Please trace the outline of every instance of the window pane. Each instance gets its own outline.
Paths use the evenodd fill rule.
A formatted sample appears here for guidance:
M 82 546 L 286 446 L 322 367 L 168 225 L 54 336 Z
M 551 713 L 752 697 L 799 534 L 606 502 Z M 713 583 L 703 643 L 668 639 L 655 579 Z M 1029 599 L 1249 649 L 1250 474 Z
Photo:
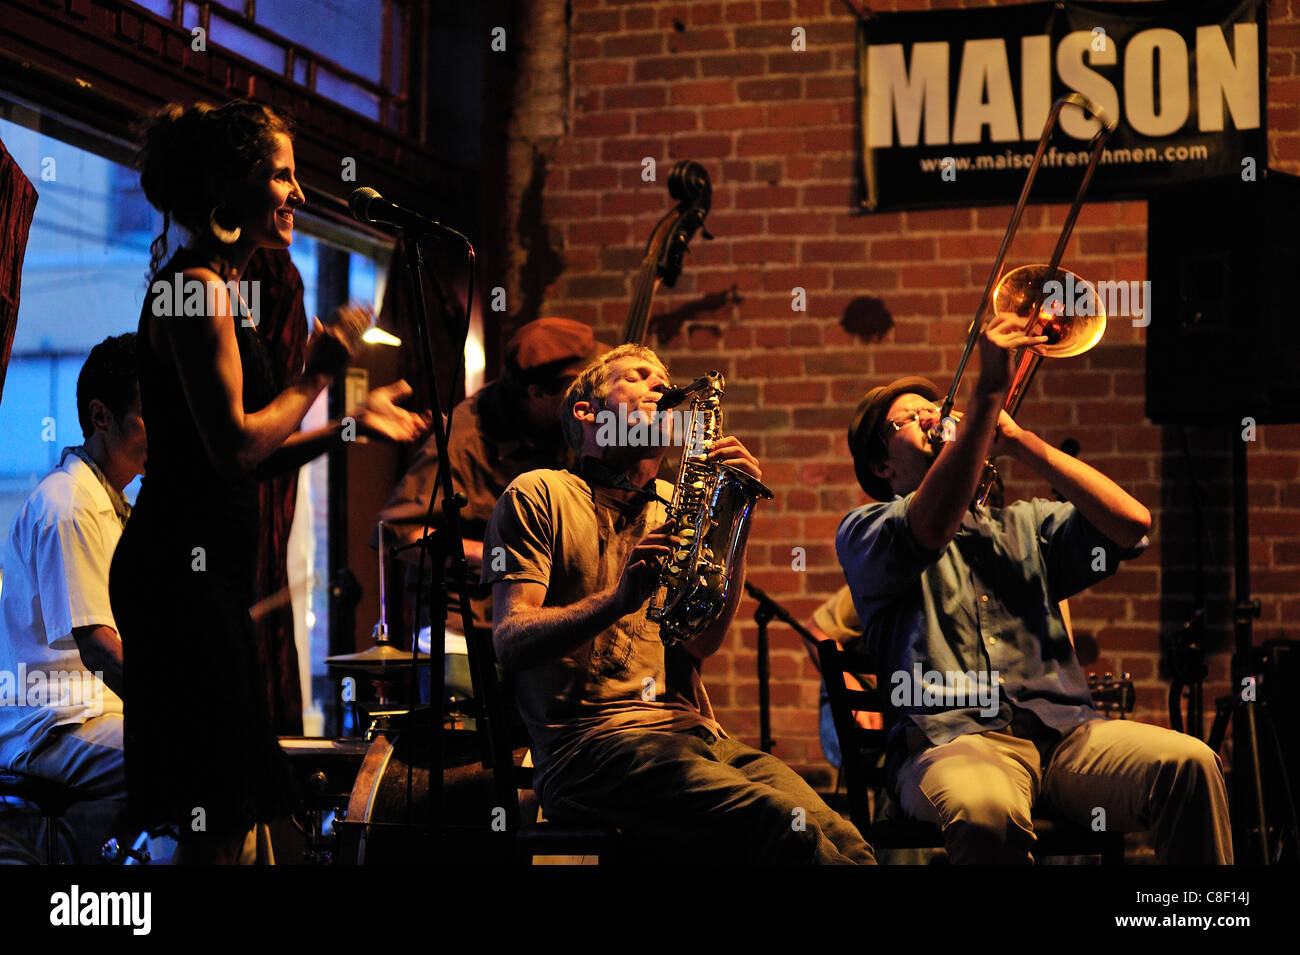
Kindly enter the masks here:
M 0 419 L 4 424 L 4 452 L 0 459 L 0 477 L 25 481 L 37 480 L 57 463 L 58 442 L 66 438 L 74 439 L 70 443 L 80 443 L 75 413 L 71 419 L 60 421 L 56 415 L 51 393 L 53 360 L 46 356 L 15 356 L 11 358 L 7 374 L 3 397 L 0 401 Z M 53 417 L 53 441 L 44 440 L 48 417 Z
M 210 21 L 210 41 L 215 44 L 238 54 L 267 69 L 277 73 L 283 73 L 285 53 L 284 48 L 229 22 L 214 13 Z
M 145 201 L 135 173 L 102 157 L 0 119 L 0 137 L 40 194 L 31 229 L 23 267 L 20 310 L 13 347 L 15 354 L 49 351 L 85 353 L 107 336 L 135 330 L 144 297 L 149 244 L 161 227 L 161 217 Z
M 316 92 L 341 105 L 373 120 L 379 121 L 379 97 L 347 81 L 325 69 L 318 67 L 316 79 Z
M 171 20 L 174 4 L 174 0 L 132 0 L 138 5 L 148 10 L 165 19 Z
M 383 0 L 259 0 L 256 7 L 256 19 L 259 24 L 365 78 L 377 84 L 381 79 Z

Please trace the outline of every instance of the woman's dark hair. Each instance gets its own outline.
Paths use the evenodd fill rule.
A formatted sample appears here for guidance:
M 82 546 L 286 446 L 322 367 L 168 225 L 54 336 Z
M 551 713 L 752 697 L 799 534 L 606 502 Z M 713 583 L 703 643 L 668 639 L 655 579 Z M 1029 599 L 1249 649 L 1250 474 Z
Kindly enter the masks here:
M 163 214 L 163 231 L 151 245 L 150 275 L 155 274 L 168 252 L 167 232 L 173 219 L 193 233 L 208 229 L 208 218 L 213 209 L 231 200 L 235 191 L 274 150 L 276 134 L 292 135 L 292 122 L 265 106 L 246 100 L 235 100 L 217 108 L 202 102 L 187 107 L 172 102 L 151 115 L 139 128 L 143 142 L 136 159 L 141 175 L 141 184 L 147 200 Z
M 88 440 L 94 433 L 94 424 L 91 418 L 90 402 L 95 399 L 101 400 L 119 423 L 139 395 L 135 333 L 126 333 L 118 336 L 106 338 L 92 349 L 78 376 L 76 390 L 77 413 L 84 438 Z

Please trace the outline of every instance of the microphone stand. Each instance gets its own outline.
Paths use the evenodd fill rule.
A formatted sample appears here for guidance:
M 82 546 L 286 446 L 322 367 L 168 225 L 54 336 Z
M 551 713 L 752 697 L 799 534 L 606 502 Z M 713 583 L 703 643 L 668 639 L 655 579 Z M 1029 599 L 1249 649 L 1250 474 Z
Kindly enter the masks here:
M 776 601 L 755 585 L 747 581 L 744 585 L 746 592 L 759 603 L 753 616 L 758 626 L 758 664 L 760 723 L 760 750 L 769 754 L 775 744 L 771 736 L 770 715 L 770 678 L 768 625 L 772 619 L 778 619 L 790 626 L 804 639 L 813 644 L 818 642 L 812 634 Z
M 425 267 L 419 241 L 426 233 L 403 230 L 401 240 L 405 244 L 408 272 L 413 286 L 420 351 L 433 405 L 433 432 L 438 455 L 438 464 L 435 487 L 441 487 L 443 526 L 438 549 L 439 578 L 430 591 L 431 683 L 428 715 L 430 748 L 429 796 L 432 826 L 439 827 L 442 821 L 444 772 L 446 757 L 442 711 L 445 695 L 445 648 L 437 636 L 440 621 L 445 635 L 448 612 L 446 573 L 450 573 L 458 588 L 462 621 L 473 668 L 475 656 L 466 560 L 460 526 L 460 509 L 465 503 L 465 497 L 456 493 L 452 484 L 448 448 L 450 417 L 444 418 L 424 288 Z M 472 305 L 475 276 L 475 252 L 469 240 L 458 232 L 442 227 L 443 231 L 463 242 L 466 248 L 470 275 L 464 324 L 459 341 L 459 354 L 463 352 Z M 430 495 L 423 535 L 428 538 L 438 494 L 436 490 Z M 417 579 L 423 581 L 430 547 L 421 547 Z M 418 641 L 412 640 L 412 670 L 418 655 Z M 418 622 L 422 584 L 417 590 L 415 614 Z

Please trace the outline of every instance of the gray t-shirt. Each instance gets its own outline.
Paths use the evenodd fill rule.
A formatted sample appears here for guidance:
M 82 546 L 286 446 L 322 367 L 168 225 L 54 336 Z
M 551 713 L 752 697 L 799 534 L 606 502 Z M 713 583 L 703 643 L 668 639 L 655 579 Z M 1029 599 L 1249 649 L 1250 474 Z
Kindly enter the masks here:
M 725 736 L 715 719 L 695 658 L 677 646 L 665 654 L 658 625 L 646 619 L 645 605 L 563 657 L 514 673 L 515 697 L 530 735 L 539 784 L 544 796 L 544 787 L 583 744 L 631 728 L 676 732 L 703 726 L 719 736 Z M 535 470 L 516 477 L 494 508 L 484 539 L 483 582 L 531 581 L 546 587 L 544 606 L 567 606 L 616 585 L 629 554 L 643 536 L 665 521 L 665 506 L 657 501 L 623 504 L 605 488 L 592 488 L 581 477 L 564 470 Z M 663 498 L 671 497 L 672 486 L 657 480 L 656 491 Z

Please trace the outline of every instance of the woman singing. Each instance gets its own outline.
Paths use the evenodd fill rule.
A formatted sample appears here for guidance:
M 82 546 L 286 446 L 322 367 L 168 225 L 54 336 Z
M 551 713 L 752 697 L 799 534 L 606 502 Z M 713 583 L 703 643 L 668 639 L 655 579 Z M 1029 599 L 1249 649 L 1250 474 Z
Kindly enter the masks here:
M 131 819 L 141 827 L 173 822 L 181 838 L 180 862 L 235 863 L 245 836 L 253 824 L 286 814 L 292 807 L 292 783 L 269 720 L 252 619 L 258 516 L 257 480 L 301 466 L 340 439 L 339 423 L 309 434 L 297 430 L 310 405 L 344 367 L 368 320 L 362 309 L 344 308 L 325 326 L 316 321 L 303 374 L 277 395 L 267 354 L 255 326 L 258 297 L 238 281 L 257 248 L 286 249 L 293 239 L 294 211 L 306 201 L 296 179 L 291 132 L 283 119 L 262 105 L 236 101 L 221 107 L 168 105 L 149 122 L 139 158 L 144 195 L 164 216 L 164 232 L 154 244 L 153 274 L 139 322 L 137 343 L 142 409 L 150 440 L 146 477 L 111 566 L 110 595 L 124 645 L 125 760 Z M 411 390 L 400 382 L 372 392 L 354 416 L 358 432 L 394 441 L 415 441 L 431 421 L 394 405 Z M 183 225 L 190 239 L 160 268 L 170 221 Z

